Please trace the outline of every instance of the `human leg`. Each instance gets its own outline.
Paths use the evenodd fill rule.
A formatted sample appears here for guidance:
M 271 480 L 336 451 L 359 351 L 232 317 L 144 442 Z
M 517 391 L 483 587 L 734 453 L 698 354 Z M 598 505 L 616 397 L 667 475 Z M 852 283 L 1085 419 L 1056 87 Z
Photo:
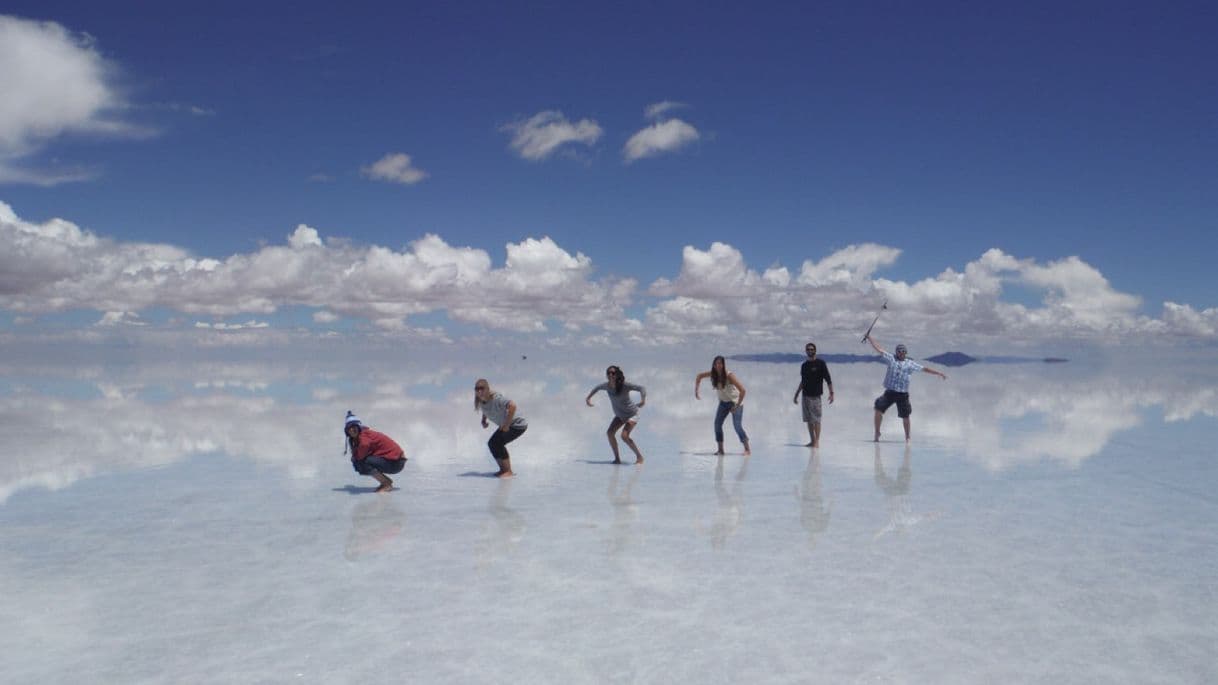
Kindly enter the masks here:
M 717 455 L 722 455 L 724 452 L 723 446 L 724 438 L 723 425 L 727 416 L 731 409 L 733 403 L 720 401 L 718 405 L 714 422 L 714 432 L 717 445 Z
M 632 431 L 636 427 L 637 422 L 633 420 L 625 421 L 625 426 L 622 431 L 622 439 L 636 455 L 636 464 L 640 464 L 644 462 L 644 457 L 639 448 L 631 436 Z
M 738 406 L 732 411 L 733 427 L 737 436 L 744 448 L 744 453 L 746 456 L 751 454 L 748 437 L 743 427 L 743 418 L 744 406 Z
M 525 429 L 513 427 L 506 431 L 496 430 L 488 442 L 492 455 L 500 469 L 495 475 L 499 477 L 511 477 L 515 475 L 511 466 L 510 455 L 505 444 L 512 442 L 525 432 Z
M 606 432 L 608 440 L 614 456 L 613 463 L 617 464 L 621 463 L 618 443 L 616 436 L 616 432 L 623 426 L 625 422 L 615 416 L 611 422 Z

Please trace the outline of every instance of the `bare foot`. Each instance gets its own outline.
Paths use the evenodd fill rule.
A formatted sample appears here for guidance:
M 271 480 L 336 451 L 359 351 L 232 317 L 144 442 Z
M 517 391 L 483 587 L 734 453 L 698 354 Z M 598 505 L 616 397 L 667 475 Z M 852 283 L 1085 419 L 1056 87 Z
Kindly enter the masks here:
M 644 459 L 642 456 L 638 456 L 635 462 L 635 464 L 640 464 L 644 463 Z
M 517 475 L 512 471 L 509 470 L 495 474 L 497 478 L 512 478 Z
M 745 444 L 744 449 L 744 453 L 743 451 L 744 456 L 751 456 L 751 450 L 749 446 Z
M 814 447 L 816 446 L 814 442 L 810 442 L 803 445 L 806 447 Z
M 715 456 L 722 456 L 726 453 L 722 450 L 719 450 L 714 453 Z
M 616 458 L 610 463 L 617 464 L 622 464 L 622 461 L 619 459 L 621 458 Z
M 378 487 L 373 491 L 378 493 L 391 491 L 393 489 L 392 482 L 383 484 Z
M 875 436 L 873 442 L 879 442 L 880 440 L 880 433 L 876 431 Z

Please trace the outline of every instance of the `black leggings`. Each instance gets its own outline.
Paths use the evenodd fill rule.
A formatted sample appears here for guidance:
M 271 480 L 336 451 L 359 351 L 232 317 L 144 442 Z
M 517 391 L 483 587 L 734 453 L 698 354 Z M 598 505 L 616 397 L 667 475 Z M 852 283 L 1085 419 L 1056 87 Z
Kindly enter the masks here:
M 519 437 L 527 430 L 527 427 L 511 427 L 506 431 L 497 428 L 487 443 L 493 457 L 498 461 L 510 458 L 508 451 L 505 446 Z

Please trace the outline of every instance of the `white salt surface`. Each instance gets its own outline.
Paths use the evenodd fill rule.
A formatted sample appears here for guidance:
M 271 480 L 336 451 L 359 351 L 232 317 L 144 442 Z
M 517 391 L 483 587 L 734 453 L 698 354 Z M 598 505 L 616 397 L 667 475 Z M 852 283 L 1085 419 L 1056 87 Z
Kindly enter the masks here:
M 812 451 L 792 397 L 799 366 L 728 362 L 750 390 L 745 405 L 754 456 L 745 459 L 727 421 L 727 457 L 712 456 L 713 391 L 693 400 L 694 365 L 637 361 L 626 373 L 651 391 L 637 437 L 648 463 L 613 467 L 603 433 L 611 412 L 602 394 L 590 410 L 581 403 L 606 364 L 580 368 L 522 360 L 489 368 L 301 369 L 249 364 L 89 369 L 5 369 L 0 391 L 3 460 L 0 469 L 0 668 L 5 683 L 315 682 L 875 682 L 879 683 L 1076 682 L 1213 682 L 1218 679 L 1218 562 L 1214 384 L 1206 379 L 1160 375 L 1135 382 L 1108 369 L 1074 366 L 972 366 L 914 379 L 914 440 L 906 447 L 893 409 L 880 444 L 870 443 L 871 409 L 883 371 L 879 365 L 834 365 L 838 402 L 827 409 L 823 447 Z M 391 494 L 372 494 L 373 481 L 352 472 L 342 452 L 341 419 L 348 408 L 402 443 L 411 458 Z M 517 401 L 532 427 L 510 447 L 519 478 L 497 481 L 471 401 L 473 380 L 480 375 Z

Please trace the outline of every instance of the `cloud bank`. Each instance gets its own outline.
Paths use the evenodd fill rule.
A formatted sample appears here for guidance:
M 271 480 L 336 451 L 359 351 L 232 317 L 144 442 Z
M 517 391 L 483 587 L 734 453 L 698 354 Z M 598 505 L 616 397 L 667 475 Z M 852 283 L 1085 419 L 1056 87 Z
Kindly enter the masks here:
M 301 224 L 281 244 L 220 258 L 197 256 L 175 245 L 119 241 L 92 233 L 60 218 L 37 224 L 22 220 L 8 205 L 0 202 L 0 308 L 22 318 L 60 311 L 89 310 L 100 312 L 99 327 L 149 328 L 139 313 L 152 308 L 210 317 L 264 317 L 284 307 L 311 307 L 313 324 L 324 327 L 345 318 L 366 321 L 385 331 L 413 330 L 411 317 L 440 311 L 451 320 L 499 331 L 551 335 L 549 341 L 565 344 L 658 344 L 722 338 L 762 344 L 806 336 L 845 341 L 856 338 L 882 299 L 890 303 L 876 337 L 898 330 L 905 340 L 934 340 L 944 344 L 1001 341 L 1014 344 L 1053 341 L 1195 340 L 1218 341 L 1218 308 L 1201 309 L 1166 301 L 1158 318 L 1142 313 L 1141 297 L 1116 290 L 1096 268 L 1073 256 L 1043 263 L 990 249 L 959 271 L 952 268 L 913 282 L 885 279 L 880 273 L 901 257 L 898 248 L 870 243 L 851 245 L 817 259 L 807 258 L 796 270 L 780 265 L 754 269 L 736 247 L 716 241 L 707 249 L 685 246 L 676 276 L 657 279 L 642 292 L 633 278 L 596 278 L 592 257 L 567 251 L 547 236 L 507 244 L 501 266 L 483 248 L 452 246 L 436 234 L 427 234 L 400 250 L 324 237 L 314 228 Z M 1003 300 L 1009 287 L 1041 293 L 1037 306 Z M 209 325 L 209 330 L 254 332 L 271 324 L 254 319 L 242 324 Z M 424 335 L 443 338 L 442 329 L 417 330 Z

